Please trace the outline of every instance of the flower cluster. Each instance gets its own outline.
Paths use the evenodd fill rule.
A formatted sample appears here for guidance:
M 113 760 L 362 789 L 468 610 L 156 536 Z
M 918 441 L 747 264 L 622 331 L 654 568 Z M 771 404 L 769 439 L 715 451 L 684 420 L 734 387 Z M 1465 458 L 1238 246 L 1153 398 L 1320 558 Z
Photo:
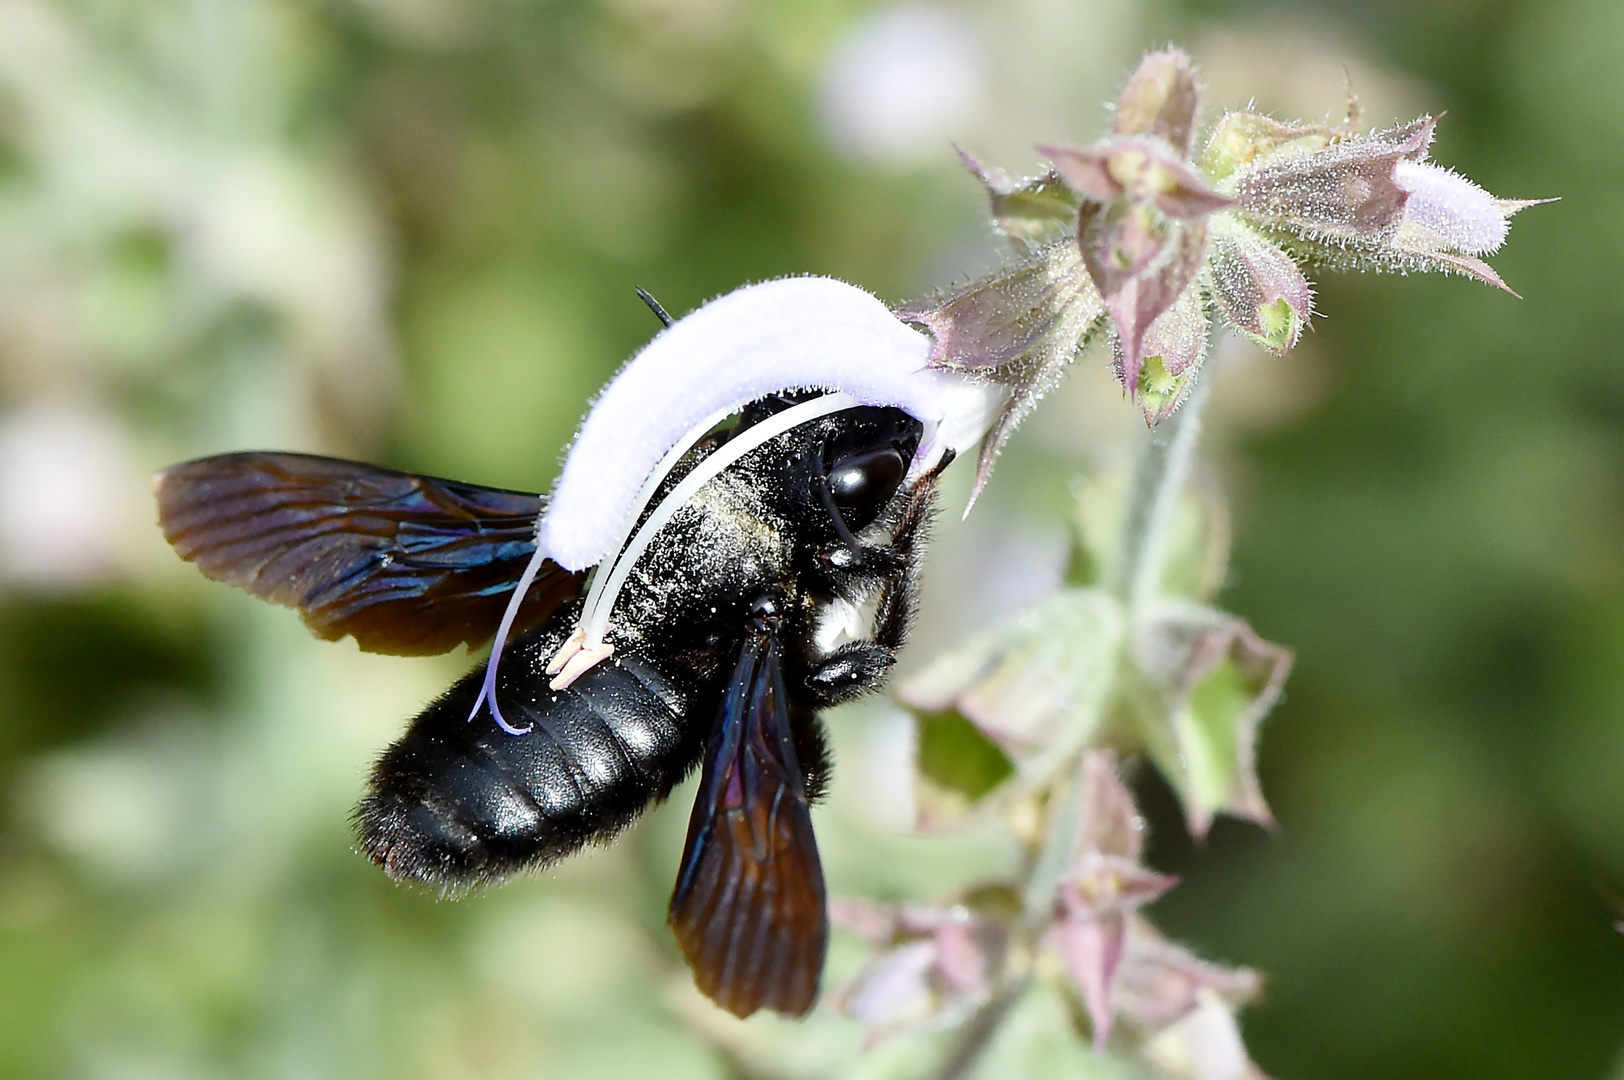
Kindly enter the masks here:
M 1147 55 L 1116 103 L 1114 133 L 1088 146 L 1040 146 L 1052 166 L 1039 176 L 1014 182 L 965 153 L 964 162 L 987 190 L 994 223 L 1020 255 L 1011 266 L 946 296 L 902 307 L 897 314 L 931 330 L 936 340 L 935 365 L 1007 384 L 1014 392 L 982 448 L 980 484 L 1007 435 L 1098 328 L 1108 331 L 1116 375 L 1154 425 L 1186 399 L 1208 349 L 1209 328 L 1215 320 L 1278 354 L 1291 349 L 1313 316 L 1313 292 L 1303 266 L 1392 271 L 1445 270 L 1508 288 L 1481 258 L 1503 244 L 1511 215 L 1541 200 L 1503 200 L 1426 158 L 1437 120 L 1428 116 L 1389 130 L 1361 134 L 1353 104 L 1343 125 L 1285 123 L 1250 111 L 1224 114 L 1197 150 L 1198 74 L 1186 54 L 1170 51 Z

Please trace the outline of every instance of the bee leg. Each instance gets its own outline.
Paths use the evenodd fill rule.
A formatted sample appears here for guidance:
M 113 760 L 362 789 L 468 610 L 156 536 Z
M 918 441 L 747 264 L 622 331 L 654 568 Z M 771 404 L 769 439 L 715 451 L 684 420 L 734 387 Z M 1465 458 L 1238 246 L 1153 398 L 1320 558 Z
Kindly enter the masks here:
M 932 484 L 920 483 L 905 506 L 890 543 L 882 549 L 895 567 L 879 599 L 872 636 L 873 644 L 887 650 L 894 656 L 906 642 L 916 613 L 918 588 L 919 556 L 934 509 L 934 488 Z
M 917 602 L 918 555 L 934 510 L 934 473 L 916 485 L 902 509 L 889 542 L 849 546 L 839 544 L 820 552 L 820 559 L 830 568 L 863 574 L 882 570 L 889 579 L 880 597 L 870 640 L 851 642 L 833 651 L 809 671 L 803 682 L 816 707 L 830 707 L 856 698 L 878 687 L 894 664 L 912 626 Z
M 895 651 L 889 647 L 871 642 L 851 642 L 837 649 L 808 673 L 805 680 L 805 687 L 816 708 L 831 707 L 854 699 L 876 688 L 883 680 L 896 661 Z

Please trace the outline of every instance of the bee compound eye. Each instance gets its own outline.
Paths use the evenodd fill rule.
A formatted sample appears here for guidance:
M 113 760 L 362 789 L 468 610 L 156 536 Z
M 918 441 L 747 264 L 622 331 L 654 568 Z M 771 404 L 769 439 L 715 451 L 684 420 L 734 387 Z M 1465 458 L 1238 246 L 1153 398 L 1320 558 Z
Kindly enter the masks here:
M 900 485 L 906 473 L 906 464 L 900 452 L 892 446 L 846 457 L 836 462 L 829 472 L 827 481 L 830 496 L 835 504 L 842 507 L 873 507 L 890 499 Z

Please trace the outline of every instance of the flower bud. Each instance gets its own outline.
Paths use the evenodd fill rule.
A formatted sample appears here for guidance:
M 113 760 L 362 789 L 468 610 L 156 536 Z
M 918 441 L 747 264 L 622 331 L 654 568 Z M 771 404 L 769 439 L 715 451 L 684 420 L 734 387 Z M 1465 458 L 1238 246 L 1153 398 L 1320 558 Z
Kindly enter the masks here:
M 939 1028 L 962 1021 L 988 995 L 1006 955 L 1007 933 L 1002 925 L 962 905 L 943 907 L 884 905 L 844 898 L 830 903 L 830 921 L 862 936 L 878 950 L 855 980 L 835 996 L 840 1008 L 868 1028 L 870 1045 L 896 1035 Z
M 1402 244 L 1437 250 L 1450 250 L 1475 255 L 1493 252 L 1503 243 L 1509 230 L 1509 214 L 1503 211 L 1500 202 L 1471 181 L 1448 169 L 1418 161 L 1398 160 L 1394 172 L 1395 183 L 1406 195 L 1398 240 Z
M 897 317 L 926 327 L 934 339 L 929 367 L 966 375 L 1009 388 L 998 413 L 982 441 L 971 505 L 983 490 L 1002 445 L 1039 399 L 1056 385 L 1088 333 L 1104 314 L 1104 304 L 1088 277 L 1075 244 L 1051 244 L 1014 267 L 993 274 L 949 295 L 898 308 Z
M 1187 288 L 1173 305 L 1156 318 L 1144 335 L 1141 360 L 1134 390 L 1148 424 L 1153 426 L 1170 415 L 1183 401 L 1195 379 L 1205 356 L 1208 336 L 1208 319 L 1199 289 Z M 1120 338 L 1115 344 L 1115 364 L 1119 379 L 1128 385 L 1126 356 Z
M 1152 135 L 1160 137 L 1182 156 L 1189 154 L 1200 97 L 1199 82 L 1192 62 L 1188 55 L 1178 50 L 1147 54 L 1126 85 L 1117 102 L 1115 130 L 1122 135 Z
M 1177 879 L 1142 867 L 1143 831 L 1131 796 L 1114 771 L 1114 755 L 1095 750 L 1084 757 L 1081 782 L 1082 814 L 1073 865 L 1060 883 L 1056 900 L 1057 943 L 1059 952 L 1083 997 L 1091 1018 L 1096 1048 L 1103 1048 L 1114 1020 L 1113 982 L 1124 952 L 1132 912 L 1158 898 L 1177 883 Z
M 1136 397 L 1142 386 L 1140 370 L 1146 336 L 1155 322 L 1179 301 L 1193 283 L 1205 257 L 1208 232 L 1204 221 L 1178 222 L 1167 219 L 1148 206 L 1117 206 L 1108 210 L 1085 204 L 1080 214 L 1080 245 L 1085 263 L 1103 299 L 1117 334 L 1117 373 L 1123 385 Z M 1166 415 L 1158 406 L 1154 415 Z
M 1220 183 L 1242 169 L 1250 169 L 1278 156 L 1306 154 L 1323 149 L 1337 137 L 1337 132 L 1321 125 L 1300 125 L 1288 124 L 1264 115 L 1242 112 L 1233 112 L 1225 115 L 1215 127 L 1202 154 L 1200 163 L 1204 172 L 1216 182 Z
M 1212 220 L 1212 243 L 1208 261 L 1212 298 L 1228 324 L 1275 353 L 1283 353 L 1295 345 L 1312 312 L 1312 286 L 1288 255 L 1233 215 L 1223 215 Z
M 1401 268 L 1434 269 L 1460 273 L 1511 292 L 1496 272 L 1476 256 L 1496 251 L 1507 237 L 1510 217 L 1523 208 L 1552 200 L 1509 200 L 1496 198 L 1466 178 L 1447 169 L 1424 162 L 1400 160 L 1395 167 L 1395 183 L 1407 194 L 1403 213 L 1392 241 L 1389 258 Z

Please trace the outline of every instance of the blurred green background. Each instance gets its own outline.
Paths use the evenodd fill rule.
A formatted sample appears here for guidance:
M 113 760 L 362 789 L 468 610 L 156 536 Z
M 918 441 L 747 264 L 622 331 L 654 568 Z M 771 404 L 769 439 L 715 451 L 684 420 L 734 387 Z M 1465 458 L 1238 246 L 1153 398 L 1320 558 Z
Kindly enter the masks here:
M 590 1077 L 825 1076 L 861 1039 L 846 1021 L 723 1023 L 694 1000 L 662 921 L 686 812 L 681 795 L 615 847 L 455 905 L 395 887 L 351 850 L 347 819 L 373 755 L 472 658 L 391 660 L 308 639 L 294 615 L 209 583 L 171 555 L 153 527 L 147 476 L 177 459 L 254 446 L 336 453 L 489 484 L 544 490 L 589 394 L 657 328 L 631 291 L 641 284 L 677 313 L 744 282 L 792 272 L 832 273 L 900 301 L 992 265 L 998 250 L 952 142 L 1019 173 L 1037 166 L 1034 142 L 1089 140 L 1107 124 L 1104 106 L 1144 48 L 1175 40 L 1195 53 L 1210 83 L 1207 116 L 1248 103 L 1306 119 L 1339 114 L 1346 66 L 1375 126 L 1447 109 L 1435 155 L 1503 196 L 1564 198 L 1521 215 L 1496 265 L 1524 301 L 1459 279 L 1321 276 L 1314 333 L 1284 361 L 1232 344 L 1219 352 L 1205 461 L 1234 504 L 1235 570 L 1221 603 L 1300 654 L 1285 703 L 1267 723 L 1261 764 L 1279 833 L 1224 821 L 1197 847 L 1158 780 L 1140 777 L 1158 864 L 1184 880 L 1151 914 L 1206 955 L 1268 972 L 1266 997 L 1243 1016 L 1253 1058 L 1278 1078 L 1602 1078 L 1624 1071 L 1624 564 L 1624 7 L 1615 0 L 1366 0 L 1272 4 L 1202 0 L 1014 0 L 889 6 L 833 0 L 0 0 L 0 1076 L 109 1078 Z M 1138 422 L 1093 354 L 1017 437 L 976 515 L 944 514 L 912 663 L 1043 592 L 1062 572 L 1070 476 L 1121 456 Z M 838 777 L 818 823 L 833 889 L 882 898 L 926 898 L 1008 858 L 994 837 L 908 838 L 908 723 L 881 703 L 834 716 Z M 832 977 L 851 972 L 855 946 L 837 940 Z

